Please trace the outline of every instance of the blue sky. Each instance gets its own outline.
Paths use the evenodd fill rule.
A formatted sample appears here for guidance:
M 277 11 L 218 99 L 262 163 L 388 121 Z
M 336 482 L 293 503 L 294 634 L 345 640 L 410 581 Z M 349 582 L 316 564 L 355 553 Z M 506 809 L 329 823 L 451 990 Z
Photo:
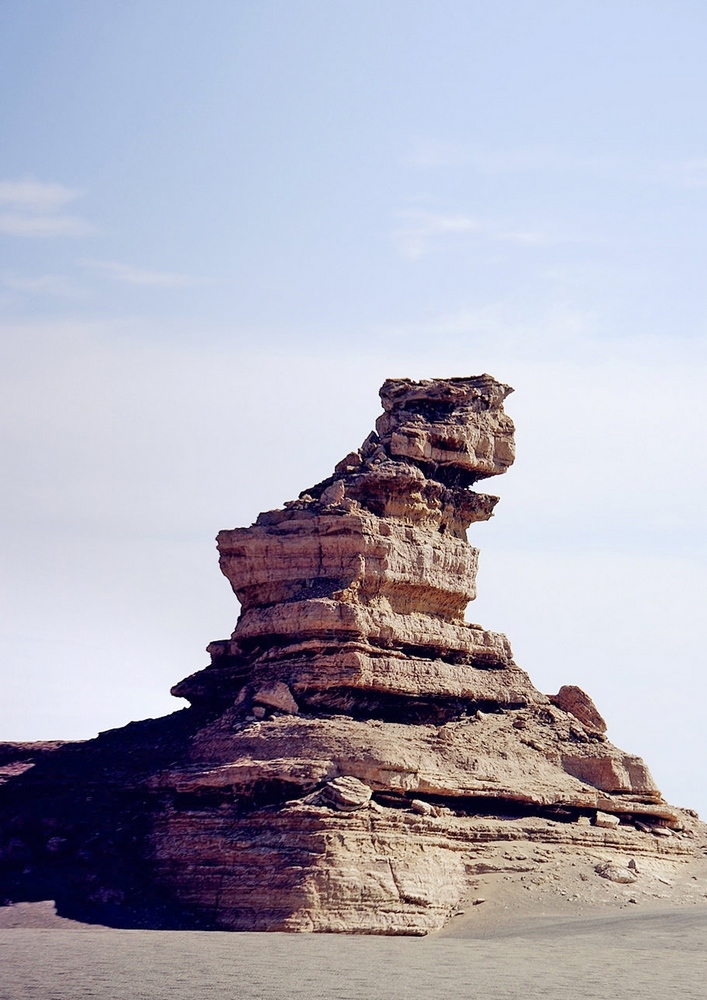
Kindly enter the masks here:
M 377 3 L 89 2 L 30 3 L 3 5 L 1 105 L 4 173 L 8 180 L 54 185 L 50 190 L 1 188 L 5 309 L 12 315 L 51 315 L 73 295 L 72 315 L 143 315 L 224 324 L 230 341 L 235 326 L 289 343 L 294 324 L 306 339 L 371 335 L 370 329 L 499 302 L 538 312 L 560 299 L 600 313 L 601 334 L 657 331 L 696 334 L 706 318 L 697 252 L 706 239 L 703 215 L 707 188 L 703 47 L 707 11 L 698 3 L 387 2 Z
M 480 595 L 469 616 L 509 634 L 519 661 L 543 690 L 578 682 L 596 698 L 617 744 L 645 755 L 669 798 L 707 811 L 704 780 L 705 514 L 707 423 L 707 114 L 707 8 L 698 2 L 475 2 L 244 2 L 6 1 L 0 5 L 0 441 L 7 480 L 0 501 L 3 621 L 0 654 L 6 679 L 0 728 L 5 739 L 77 737 L 176 707 L 168 686 L 205 663 L 205 643 L 231 631 L 238 609 L 217 569 L 212 536 L 296 495 L 362 439 L 378 415 L 377 387 L 385 377 L 491 373 L 517 387 L 507 406 L 518 424 L 519 462 L 495 487 L 502 498 L 496 517 L 471 539 L 482 548 Z

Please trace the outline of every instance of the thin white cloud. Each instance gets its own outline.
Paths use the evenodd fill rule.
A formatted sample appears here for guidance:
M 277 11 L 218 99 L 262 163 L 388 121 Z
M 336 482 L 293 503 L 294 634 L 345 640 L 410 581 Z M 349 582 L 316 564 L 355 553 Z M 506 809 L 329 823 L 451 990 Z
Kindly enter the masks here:
M 394 230 L 393 237 L 402 255 L 412 260 L 417 260 L 438 248 L 441 242 L 450 237 L 473 234 L 492 241 L 536 246 L 546 244 L 548 239 L 542 234 L 537 232 L 509 229 L 476 217 L 456 214 L 450 215 L 425 211 L 409 211 L 400 214 L 401 225 Z
M 674 180 L 681 186 L 693 188 L 698 188 L 707 187 L 707 157 L 701 157 L 688 159 L 681 163 L 674 164 L 669 167 L 667 173 Z
M 0 181 L 0 206 L 7 210 L 0 213 L 0 232 L 6 235 L 33 238 L 48 238 L 61 236 L 80 237 L 93 231 L 93 227 L 78 215 L 63 214 L 60 210 L 78 197 L 80 193 L 57 183 L 47 183 L 30 180 L 8 181 Z
M 49 238 L 59 236 L 69 236 L 76 237 L 86 235 L 93 231 L 93 227 L 83 219 L 77 216 L 55 214 L 37 215 L 14 213 L 1 213 L 0 218 L 0 232 L 7 235 L 40 238 Z
M 697 189 L 707 187 L 707 156 L 696 156 L 674 161 L 637 159 L 625 153 L 617 152 L 584 155 L 550 145 L 539 145 L 501 149 L 495 149 L 427 137 L 416 139 L 405 158 L 405 162 L 409 167 L 426 170 L 460 167 L 486 175 L 533 173 L 555 174 L 559 173 L 580 172 L 598 175 L 614 175 L 631 176 L 643 182 L 668 184 L 672 186 Z
M 493 174 L 499 173 L 520 173 L 536 171 L 550 172 L 575 171 L 598 173 L 620 168 L 626 165 L 626 158 L 618 154 L 590 155 L 580 155 L 550 146 L 532 146 L 501 150 L 489 150 L 477 149 L 469 151 L 468 162 L 481 172 Z
M 0 205 L 35 213 L 56 212 L 79 196 L 79 192 L 57 183 L 45 183 L 32 180 L 21 180 L 19 181 L 0 181 Z
M 479 233 L 482 227 L 479 221 L 471 217 L 459 215 L 445 215 L 423 211 L 401 213 L 402 225 L 394 231 L 393 236 L 403 256 L 413 260 L 423 257 L 432 250 L 434 239 L 452 234 Z
M 463 144 L 447 142 L 442 140 L 428 138 L 426 139 L 417 139 L 407 160 L 411 165 L 423 168 L 435 168 L 458 165 L 468 163 L 470 159 L 470 152 L 468 147 Z
M 178 287 L 183 287 L 195 284 L 198 280 L 191 276 L 173 272 L 156 271 L 135 267 L 131 265 L 113 261 L 105 261 L 90 259 L 83 259 L 79 263 L 96 271 L 108 278 L 116 281 L 140 286 L 169 288 Z
M 461 166 L 468 166 L 482 173 L 492 174 L 519 173 L 538 171 L 548 172 L 574 170 L 597 172 L 615 169 L 627 165 L 626 157 L 618 154 L 590 155 L 580 155 L 549 145 L 539 145 L 501 149 L 495 149 L 431 138 L 420 138 L 414 144 L 406 159 L 410 166 L 427 169 Z
M 531 231 L 512 230 L 506 231 L 500 229 L 495 232 L 490 232 L 491 238 L 502 242 L 506 242 L 530 246 L 539 246 L 546 245 L 549 241 L 547 237 L 542 233 Z
M 33 277 L 23 277 L 11 274 L 3 274 L 2 283 L 4 287 L 10 290 L 34 295 L 49 296 L 75 300 L 85 298 L 87 294 L 82 290 L 74 286 L 63 275 L 49 274 Z

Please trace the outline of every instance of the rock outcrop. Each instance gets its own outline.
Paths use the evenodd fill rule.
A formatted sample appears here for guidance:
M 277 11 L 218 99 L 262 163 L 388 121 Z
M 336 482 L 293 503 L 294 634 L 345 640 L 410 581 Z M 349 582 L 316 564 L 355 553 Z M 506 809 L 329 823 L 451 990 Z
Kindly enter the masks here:
M 507 637 L 464 621 L 467 604 L 474 598 L 478 552 L 466 540 L 467 527 L 491 517 L 498 498 L 471 489 L 478 481 L 504 473 L 514 460 L 513 425 L 502 406 L 511 388 L 487 376 L 428 381 L 388 380 L 381 389 L 384 412 L 361 448 L 347 455 L 328 478 L 278 509 L 261 514 L 252 527 L 219 532 L 220 565 L 242 607 L 232 637 L 210 643 L 211 664 L 173 687 L 192 707 L 165 719 L 126 727 L 85 744 L 54 745 L 33 763 L 31 749 L 15 755 L 4 792 L 5 895 L 9 898 L 56 898 L 63 912 L 116 923 L 242 929 L 422 933 L 440 926 L 457 905 L 490 845 L 510 839 L 593 846 L 616 852 L 689 855 L 695 818 L 665 803 L 642 759 L 617 749 L 605 738 L 606 725 L 589 696 L 573 685 L 546 697 L 515 663 Z

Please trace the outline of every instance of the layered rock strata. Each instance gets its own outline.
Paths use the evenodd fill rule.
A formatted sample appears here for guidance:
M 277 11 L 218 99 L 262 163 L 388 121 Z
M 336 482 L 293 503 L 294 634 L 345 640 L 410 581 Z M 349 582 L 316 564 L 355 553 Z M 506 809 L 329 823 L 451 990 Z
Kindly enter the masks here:
M 212 667 L 178 684 L 172 692 L 197 704 L 230 704 L 235 689 L 276 679 L 288 684 L 300 707 L 368 712 L 405 701 L 408 712 L 419 707 L 423 698 L 435 702 L 424 710 L 444 714 L 451 702 L 522 706 L 537 697 L 526 675 L 515 666 L 507 638 L 463 621 L 466 606 L 475 596 L 478 553 L 465 539 L 470 523 L 489 519 L 498 498 L 469 490 L 471 483 L 504 472 L 514 459 L 513 424 L 502 409 L 508 388 L 484 376 L 422 383 L 390 379 L 380 391 L 385 411 L 360 449 L 347 455 L 330 477 L 281 509 L 261 514 L 252 528 L 223 531 L 217 536 L 221 567 L 241 604 L 241 616 L 231 639 L 211 644 Z
M 504 473 L 514 460 L 513 424 L 502 408 L 510 388 L 486 376 L 428 381 L 388 380 L 381 389 L 384 412 L 362 446 L 342 459 L 330 477 L 246 528 L 223 531 L 218 535 L 219 563 L 242 607 L 233 636 L 210 644 L 211 665 L 177 684 L 172 693 L 192 703 L 183 713 L 102 735 L 93 742 L 14 754 L 4 795 L 5 893 L 11 898 L 51 893 L 67 913 L 129 925 L 217 927 L 235 929 L 424 933 L 441 925 L 460 900 L 491 845 L 511 839 L 600 848 L 615 853 L 689 855 L 695 818 L 665 803 L 642 760 L 609 744 L 604 721 L 586 693 L 568 685 L 551 698 L 540 693 L 514 661 L 508 638 L 464 621 L 466 606 L 474 598 L 478 553 L 465 538 L 468 526 L 491 517 L 498 498 L 471 489 L 478 481 Z

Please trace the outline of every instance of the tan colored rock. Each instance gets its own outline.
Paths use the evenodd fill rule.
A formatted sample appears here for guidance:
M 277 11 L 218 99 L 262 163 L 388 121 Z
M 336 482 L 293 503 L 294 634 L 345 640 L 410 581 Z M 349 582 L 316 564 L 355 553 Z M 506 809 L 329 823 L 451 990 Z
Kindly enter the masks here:
M 498 498 L 471 490 L 475 481 L 504 472 L 514 458 L 513 425 L 502 409 L 510 388 L 486 376 L 425 381 L 389 380 L 380 391 L 385 411 L 360 448 L 347 454 L 328 477 L 279 509 L 262 513 L 251 527 L 225 530 L 217 536 L 221 567 L 242 605 L 233 635 L 208 645 L 212 663 L 172 688 L 194 707 L 160 720 L 147 720 L 41 757 L 12 751 L 0 800 L 6 823 L 0 829 L 0 897 L 52 891 L 66 914 L 150 926 L 420 934 L 440 927 L 484 872 L 529 871 L 526 853 L 521 867 L 489 856 L 513 840 L 604 858 L 601 877 L 628 883 L 638 876 L 624 864 L 624 855 L 687 857 L 693 849 L 697 819 L 666 804 L 642 760 L 615 747 L 605 738 L 605 723 L 587 694 L 571 685 L 546 698 L 514 661 L 508 638 L 464 621 L 465 605 L 474 598 L 478 551 L 467 542 L 466 529 L 491 517 Z
M 607 726 L 605 721 L 596 708 L 591 698 L 579 687 L 572 685 L 563 685 L 556 695 L 550 697 L 551 702 L 563 710 L 575 716 L 589 730 L 602 733 L 606 732 Z
M 637 876 L 634 871 L 625 866 L 606 861 L 596 865 L 595 870 L 601 877 L 620 884 L 631 884 L 637 881 Z
M 486 375 L 477 377 L 416 382 L 408 379 L 389 379 L 382 388 L 381 397 L 385 412 L 377 421 L 376 428 L 383 446 L 390 455 L 468 472 L 471 481 L 505 472 L 514 460 L 513 423 L 503 411 L 503 401 L 512 390 Z
M 375 791 L 400 796 L 408 806 L 412 798 L 444 799 L 453 809 L 465 808 L 469 798 L 553 809 L 560 807 L 677 821 L 677 812 L 655 796 L 649 798 L 638 789 L 611 796 L 569 775 L 561 765 L 561 748 L 571 741 L 569 727 L 552 727 L 552 741 L 536 748 L 528 745 L 527 734 L 513 727 L 514 712 L 490 714 L 481 721 L 466 718 L 439 726 L 350 719 L 345 716 L 322 718 L 280 717 L 265 724 L 237 727 L 235 712 L 228 712 L 199 731 L 192 744 L 191 767 L 188 771 L 165 772 L 160 779 L 161 787 L 177 787 L 180 792 L 195 790 L 201 781 L 240 797 L 254 784 L 265 785 L 278 777 L 289 785 L 293 799 L 307 794 L 322 782 L 340 774 L 355 776 Z M 623 753 L 606 742 L 601 747 L 606 758 L 611 752 L 621 761 Z
M 265 605 L 325 596 L 340 600 L 382 604 L 397 613 L 422 612 L 461 621 L 467 603 L 474 598 L 478 551 L 459 538 L 375 517 L 365 510 L 336 514 L 295 511 L 292 517 L 279 523 L 220 532 L 218 538 L 221 566 L 244 610 Z
M 476 379 L 387 382 L 381 391 L 385 411 L 374 433 L 337 465 L 333 475 L 281 509 L 260 516 L 254 527 L 219 533 L 221 565 L 243 607 L 232 639 L 211 645 L 213 665 L 175 690 L 202 700 L 245 682 L 255 688 L 276 679 L 290 690 L 306 717 L 274 720 L 266 725 L 239 727 L 239 708 L 228 709 L 194 737 L 189 775 L 164 774 L 159 782 L 195 793 L 201 783 L 246 800 L 252 787 L 286 786 L 289 803 L 332 804 L 339 783 L 357 780 L 378 797 L 377 809 L 400 816 L 411 812 L 422 822 L 488 808 L 540 811 L 551 817 L 575 818 L 573 837 L 621 837 L 620 817 L 678 824 L 678 813 L 664 803 L 643 761 L 612 746 L 603 735 L 607 727 L 589 696 L 576 686 L 565 686 L 548 700 L 515 664 L 507 638 L 462 621 L 466 601 L 473 599 L 477 554 L 466 542 L 467 525 L 490 517 L 497 499 L 469 490 L 473 481 L 503 472 L 513 460 L 512 424 L 501 408 L 509 389 L 484 375 Z M 365 897 L 361 876 L 348 863 L 349 880 L 339 884 L 340 896 Z M 402 896 L 420 901 L 425 897 L 420 860 L 406 859 L 406 871 L 416 870 L 415 889 Z M 404 849 L 398 844 L 388 890 L 394 894 Z M 306 911 L 313 927 L 338 919 Z M 361 918 L 348 915 L 343 926 L 353 930 Z M 588 814 L 599 816 L 590 828 Z
M 239 654 L 239 643 L 277 639 L 278 647 L 315 641 L 321 646 L 324 641 L 336 638 L 340 643 L 365 641 L 373 650 L 397 650 L 408 655 L 412 646 L 417 654 L 453 654 L 457 662 L 472 663 L 481 668 L 500 669 L 514 665 L 509 641 L 505 636 L 462 621 L 449 622 L 442 618 L 419 612 L 399 614 L 384 607 L 358 604 L 323 597 L 252 609 L 242 612 L 229 652 Z
M 576 752 L 565 752 L 562 756 L 562 765 L 567 772 L 601 790 L 612 793 L 632 792 L 650 795 L 659 795 L 658 790 L 644 762 L 634 755 L 605 753 L 603 748 L 590 754 L 580 754 Z
M 619 817 L 615 815 L 599 811 L 596 815 L 595 820 L 595 826 L 606 829 L 617 829 L 619 825 Z
M 371 799 L 371 788 L 356 777 L 349 775 L 345 775 L 333 779 L 325 784 L 321 790 L 318 797 L 320 802 L 327 804 L 340 811 L 351 812 L 366 807 Z
M 253 696 L 253 702 L 259 705 L 264 705 L 281 712 L 289 714 L 298 714 L 299 708 L 288 686 L 280 681 L 275 681 L 259 688 Z

